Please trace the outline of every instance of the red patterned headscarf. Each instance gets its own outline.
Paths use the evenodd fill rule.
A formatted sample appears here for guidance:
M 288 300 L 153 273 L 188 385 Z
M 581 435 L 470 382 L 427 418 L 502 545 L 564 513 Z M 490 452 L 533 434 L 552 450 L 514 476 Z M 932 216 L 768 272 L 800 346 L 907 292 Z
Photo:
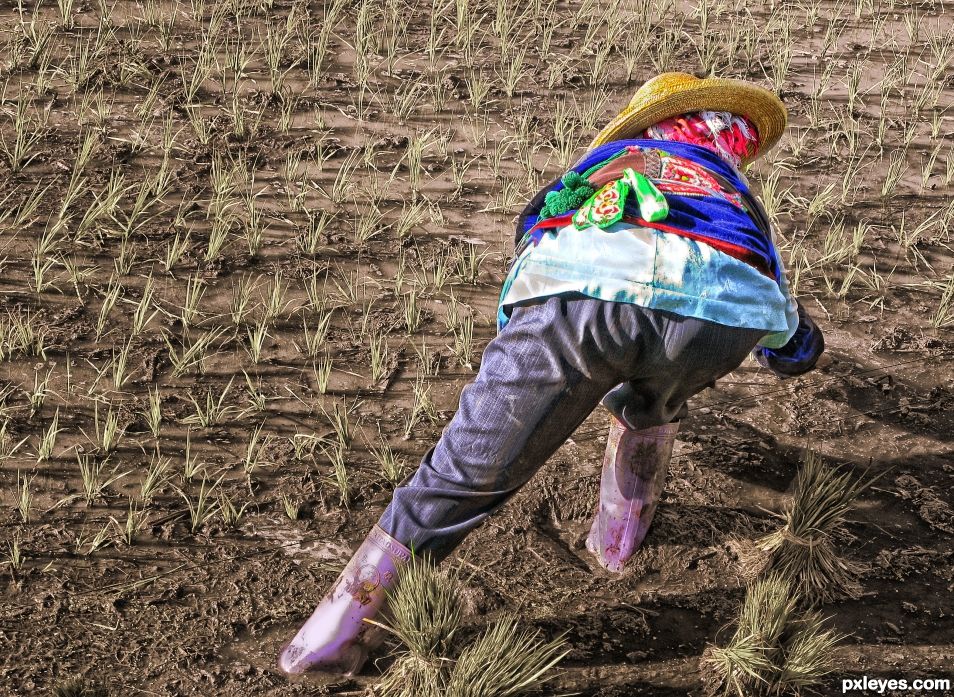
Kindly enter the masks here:
M 754 124 L 746 117 L 725 112 L 704 111 L 687 114 L 665 120 L 647 128 L 642 137 L 650 139 L 676 141 L 700 146 L 708 149 L 739 168 L 742 159 L 754 153 L 760 140 Z

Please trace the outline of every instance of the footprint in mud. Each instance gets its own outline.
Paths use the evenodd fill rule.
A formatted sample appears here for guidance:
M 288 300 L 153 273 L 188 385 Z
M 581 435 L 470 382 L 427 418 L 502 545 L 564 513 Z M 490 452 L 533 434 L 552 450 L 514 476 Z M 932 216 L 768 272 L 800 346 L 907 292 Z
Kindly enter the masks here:
M 339 563 L 343 567 L 352 554 L 352 550 L 347 546 L 330 541 L 317 538 L 308 538 L 299 530 L 280 519 L 266 519 L 247 523 L 241 529 L 248 535 L 275 542 L 275 546 L 299 565 L 303 560 L 312 560 L 324 562 L 323 566 L 334 566 Z
M 594 556 L 586 549 L 585 541 L 590 529 L 592 522 L 591 518 L 555 521 L 551 520 L 541 524 L 539 528 L 547 540 L 551 542 L 554 550 L 560 557 L 581 571 L 594 575 L 604 573 L 605 569 L 599 565 Z

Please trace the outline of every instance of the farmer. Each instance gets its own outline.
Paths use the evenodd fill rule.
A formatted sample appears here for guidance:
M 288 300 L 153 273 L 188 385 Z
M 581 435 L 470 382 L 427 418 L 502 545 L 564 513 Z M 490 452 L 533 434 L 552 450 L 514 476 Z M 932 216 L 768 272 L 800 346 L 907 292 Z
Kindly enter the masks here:
M 517 250 L 499 300 L 498 334 L 486 347 L 476 380 L 462 391 L 459 410 L 413 476 L 398 486 L 388 507 L 310 618 L 281 653 L 278 665 L 289 674 L 311 670 L 358 671 L 381 632 L 362 620 L 376 616 L 413 549 L 439 563 L 473 530 L 518 491 L 601 402 L 611 413 L 598 508 L 585 544 L 601 567 L 617 574 L 644 539 L 663 489 L 679 421 L 687 414 L 686 401 L 740 365 L 748 353 L 781 377 L 810 371 L 824 348 L 821 333 L 790 294 L 766 215 L 739 171 L 775 145 L 786 125 L 786 109 L 774 94 L 752 83 L 723 79 L 698 79 L 683 73 L 665 73 L 643 84 L 626 108 L 597 134 L 584 158 L 533 198 L 517 221 Z

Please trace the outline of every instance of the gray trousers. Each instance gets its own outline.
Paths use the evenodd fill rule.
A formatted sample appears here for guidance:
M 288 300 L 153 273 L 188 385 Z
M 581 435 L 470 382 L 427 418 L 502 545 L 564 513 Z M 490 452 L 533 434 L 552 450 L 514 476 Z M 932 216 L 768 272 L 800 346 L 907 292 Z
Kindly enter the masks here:
M 765 333 L 761 330 L 741 329 L 629 304 L 587 298 L 555 296 L 514 308 L 509 322 L 486 347 L 476 380 L 462 390 L 459 408 L 437 442 L 424 457 L 417 471 L 397 488 L 378 524 L 391 536 L 417 552 L 426 552 L 438 562 L 446 556 L 475 528 L 519 490 L 601 402 L 631 429 L 642 429 L 667 423 L 685 416 L 687 400 L 739 365 Z

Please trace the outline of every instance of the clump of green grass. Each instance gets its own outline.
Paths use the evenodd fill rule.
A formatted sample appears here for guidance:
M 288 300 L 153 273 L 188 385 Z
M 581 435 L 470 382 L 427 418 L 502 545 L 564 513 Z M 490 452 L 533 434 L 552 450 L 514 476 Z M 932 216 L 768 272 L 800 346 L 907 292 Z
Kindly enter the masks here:
M 825 601 L 843 595 L 858 597 L 862 591 L 858 579 L 863 569 L 861 564 L 844 559 L 835 547 L 836 535 L 845 534 L 844 527 L 847 516 L 858 496 L 871 483 L 854 479 L 849 471 L 828 466 L 814 453 L 809 452 L 795 479 L 792 501 L 783 514 L 784 526 L 749 545 L 740 545 L 742 578 L 753 579 L 766 573 L 777 572 L 792 582 L 796 590 L 807 599 Z
M 567 653 L 563 637 L 547 642 L 539 640 L 539 630 L 521 629 L 515 615 L 504 615 L 468 644 L 459 641 L 463 617 L 460 582 L 456 574 L 438 571 L 427 559 L 415 555 L 401 573 L 400 583 L 389 596 L 386 624 L 374 623 L 396 635 L 403 646 L 395 661 L 374 689 L 374 693 L 394 697 L 494 697 L 524 694 L 546 682 L 552 669 Z
M 824 620 L 818 612 L 800 610 L 800 597 L 794 584 L 778 573 L 773 573 L 749 585 L 738 619 L 735 632 L 725 647 L 709 645 L 703 654 L 702 666 L 708 679 L 706 689 L 709 694 L 736 694 L 740 697 L 799 694 L 802 689 L 818 682 L 835 668 L 833 649 L 845 636 L 824 627 Z

